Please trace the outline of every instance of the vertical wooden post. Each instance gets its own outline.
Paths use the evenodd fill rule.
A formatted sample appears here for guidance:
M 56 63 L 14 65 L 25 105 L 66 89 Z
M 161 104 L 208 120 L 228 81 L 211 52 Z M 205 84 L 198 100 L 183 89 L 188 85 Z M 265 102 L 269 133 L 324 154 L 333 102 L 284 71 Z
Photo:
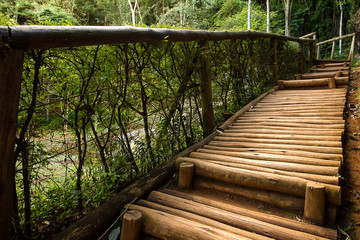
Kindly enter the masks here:
M 192 187 L 192 182 L 194 170 L 194 164 L 192 163 L 181 163 L 179 169 L 179 177 L 178 184 L 179 188 L 187 189 L 191 189 Z
M 201 50 L 201 69 L 200 73 L 201 89 L 202 107 L 203 125 L 203 131 L 204 137 L 208 135 L 215 129 L 214 114 L 212 98 L 212 79 L 210 66 L 209 53 L 209 44 L 208 40 L 199 42 Z
M 12 218 L 13 189 L 15 169 L 14 151 L 17 123 L 17 117 L 19 98 L 20 93 L 21 79 L 24 57 L 24 51 L 19 49 L 13 49 L 5 47 L 0 47 L 0 213 L 0 235 L 2 239 L 10 239 L 10 233 Z
M 311 66 L 313 66 L 315 62 L 315 54 L 316 42 L 312 42 L 314 43 L 310 43 L 310 62 Z M 315 34 L 314 36 L 316 37 Z
M 337 42 L 334 41 L 333 40 L 332 45 L 331 56 L 331 60 L 335 59 L 334 58 L 335 46 L 335 44 Z
M 320 45 L 318 45 L 317 48 L 317 58 L 319 61 L 320 57 Z
M 278 89 L 281 90 L 285 89 L 284 81 L 282 80 L 278 80 Z
M 355 44 L 356 36 L 354 32 L 353 36 L 351 46 L 348 61 L 349 59 L 351 66 L 353 63 L 353 59 Z
M 273 50 L 273 80 L 275 84 L 277 83 L 278 79 L 278 63 L 277 46 L 277 40 L 272 38 L 271 37 L 270 43 Z
M 295 76 L 295 80 L 301 80 L 302 78 L 302 74 L 296 74 Z
M 142 220 L 142 214 L 140 211 L 134 210 L 130 210 L 125 213 L 123 217 L 121 231 L 120 240 L 138 240 L 141 232 Z
M 324 225 L 325 221 L 325 187 L 323 184 L 313 183 L 307 183 L 306 188 L 305 198 L 304 215 L 304 220 L 311 223 L 319 225 Z
M 301 42 L 299 44 L 299 72 L 302 73 L 304 72 L 304 44 L 305 43 Z
M 329 78 L 328 81 L 328 87 L 331 88 L 336 88 L 336 79 L 334 78 Z

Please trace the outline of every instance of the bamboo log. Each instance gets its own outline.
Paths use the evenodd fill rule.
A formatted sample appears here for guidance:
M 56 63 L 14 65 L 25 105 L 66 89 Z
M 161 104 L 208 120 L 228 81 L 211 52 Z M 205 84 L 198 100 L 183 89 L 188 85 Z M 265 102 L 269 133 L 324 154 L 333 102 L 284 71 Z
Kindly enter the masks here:
M 342 162 L 343 158 L 342 154 L 332 154 L 320 153 L 310 152 L 298 150 L 288 150 L 280 149 L 258 148 L 253 148 L 249 147 L 245 148 L 236 148 L 217 146 L 209 145 L 207 145 L 203 147 L 207 149 L 220 150 L 236 152 L 244 152 L 265 153 L 282 155 L 289 156 L 296 156 L 312 158 L 317 158 L 327 160 L 339 161 Z
M 340 161 L 328 160 L 313 158 L 294 156 L 288 156 L 273 154 L 266 153 L 242 152 L 237 152 L 217 150 L 205 148 L 200 148 L 202 149 L 198 149 L 198 152 L 210 153 L 228 156 L 240 157 L 258 160 L 276 161 L 283 162 L 301 163 L 310 165 L 323 166 L 341 167 L 341 163 Z
M 308 87 L 312 87 L 327 86 L 328 80 L 326 79 L 312 79 L 310 80 L 293 80 L 283 81 L 285 89 L 286 88 L 297 88 Z
M 189 200 L 194 201 L 211 206 L 215 207 L 238 214 L 251 217 L 256 219 L 262 221 L 270 223 L 287 228 L 309 233 L 319 236 L 335 240 L 337 239 L 337 231 L 332 229 L 321 227 L 314 225 L 306 223 L 300 222 L 290 219 L 281 217 L 271 214 L 267 214 L 257 211 L 253 211 L 241 206 L 227 203 L 223 201 L 220 201 L 210 195 L 202 196 L 194 193 L 190 194 L 177 191 L 173 190 L 164 190 L 165 193 L 184 198 Z
M 335 48 L 336 41 L 333 41 L 332 44 L 331 56 L 331 60 L 333 60 L 334 56 Z
M 145 233 L 160 239 L 169 239 L 176 240 L 191 239 L 195 236 L 200 240 L 225 240 L 250 239 L 235 234 L 229 233 L 223 230 L 203 224 L 170 214 L 160 211 L 137 205 L 130 205 L 128 209 L 136 210 L 141 212 L 143 216 L 143 230 Z
M 248 142 L 263 143 L 284 144 L 304 145 L 313 146 L 334 147 L 342 147 L 342 143 L 339 141 L 330 141 L 325 139 L 321 140 L 309 140 L 287 139 L 282 139 L 262 138 L 248 138 L 238 137 L 222 136 L 218 136 L 213 139 L 216 141 L 220 141 L 241 142 Z
M 300 123 L 319 124 L 324 124 L 328 125 L 333 124 L 339 124 L 343 125 L 345 124 L 345 120 L 341 119 L 339 120 L 335 120 L 329 119 L 331 120 L 323 119 L 312 119 L 306 118 L 308 119 L 294 118 L 285 118 L 279 119 L 273 118 L 269 118 L 265 120 L 267 121 L 268 122 L 273 122 L 292 123 Z M 236 123 L 246 123 L 263 122 L 264 120 L 265 119 L 245 119 L 241 118 L 237 120 Z
M 297 112 L 299 113 L 294 112 L 281 111 L 277 112 L 271 112 L 273 113 L 265 112 L 246 112 L 243 116 L 243 117 L 250 116 L 263 116 L 267 117 L 274 116 L 279 116 L 298 117 L 304 117 L 313 116 L 314 114 L 310 112 Z M 336 117 L 341 118 L 343 117 L 343 113 L 341 112 L 323 112 L 321 115 L 325 117 Z
M 298 145 L 282 144 L 277 144 L 257 143 L 235 142 L 225 142 L 213 141 L 208 144 L 210 145 L 223 147 L 240 148 L 267 148 L 272 149 L 293 150 L 299 150 L 313 152 L 329 154 L 342 154 L 342 148 L 329 147 L 311 146 Z
M 328 78 L 336 76 L 334 75 L 339 71 L 335 71 L 331 72 L 324 72 L 310 73 L 306 73 L 302 74 L 302 78 L 305 79 L 313 79 Z M 341 71 L 343 76 L 347 76 L 350 74 L 346 71 Z
M 209 226 L 215 228 L 234 234 L 252 239 L 266 240 L 270 240 L 270 238 L 236 228 L 226 224 L 224 224 L 218 221 L 214 221 L 214 220 L 191 213 L 177 209 L 177 206 L 173 206 L 171 207 L 160 204 L 154 202 L 143 200 L 139 200 L 137 204 L 138 205 L 149 208 L 153 209 L 173 215 Z
M 220 161 L 240 164 L 249 165 L 268 168 L 293 172 L 308 173 L 320 175 L 325 175 L 334 176 L 338 174 L 340 170 L 336 167 L 324 166 L 318 166 L 314 165 L 304 164 L 289 162 L 273 161 L 259 160 L 249 159 L 238 157 L 222 155 L 214 153 L 198 152 L 194 152 L 190 154 L 190 157 L 199 159 Z
M 313 183 L 307 183 L 306 188 L 305 200 L 304 213 L 304 220 L 317 225 L 323 226 L 325 222 L 325 186 L 321 184 Z
M 305 196 L 306 183 L 310 181 L 299 178 L 267 173 L 259 172 L 228 167 L 206 162 L 197 159 L 189 158 L 177 158 L 177 165 L 183 162 L 195 163 L 195 174 L 197 175 L 244 186 L 266 190 L 269 190 L 293 195 L 303 197 Z M 339 186 L 330 185 L 326 185 L 326 193 L 327 201 L 337 206 L 341 206 L 341 190 Z
M 234 212 L 227 211 L 196 202 L 174 196 L 167 194 L 154 191 L 150 195 L 148 199 L 151 201 L 166 205 L 170 207 L 174 207 L 180 209 L 184 211 L 188 211 L 217 221 L 225 223 L 238 228 L 253 232 L 273 238 L 278 239 L 297 239 L 301 240 L 308 239 L 323 239 L 325 238 L 315 236 L 311 234 L 289 229 L 265 222 L 249 217 L 233 213 Z
M 179 188 L 187 189 L 191 189 L 192 187 L 192 183 L 194 168 L 194 164 L 184 163 L 182 163 L 179 167 L 179 177 L 178 184 Z
M 342 66 L 340 67 L 334 67 L 320 68 L 316 68 L 311 71 L 314 72 L 319 72 L 317 73 L 324 72 L 322 73 L 331 72 L 335 72 L 339 71 L 342 72 L 349 71 L 349 67 L 346 67 Z
M 122 223 L 120 240 L 138 240 L 140 235 L 142 222 L 142 216 L 141 212 L 134 210 L 130 210 L 125 213 L 123 217 Z
M 259 115 L 251 116 L 251 114 L 246 114 L 248 115 L 244 115 L 238 118 L 238 120 L 248 120 L 250 119 L 254 120 L 259 119 L 257 120 L 264 119 L 268 119 L 287 120 L 291 120 L 295 119 L 304 120 L 332 120 L 343 121 L 343 117 L 337 116 L 310 116 L 312 115 L 306 116 L 297 116 L 299 115 L 291 116 L 292 115 L 286 116 L 285 114 L 285 116 L 269 114 L 264 116 L 265 115 Z

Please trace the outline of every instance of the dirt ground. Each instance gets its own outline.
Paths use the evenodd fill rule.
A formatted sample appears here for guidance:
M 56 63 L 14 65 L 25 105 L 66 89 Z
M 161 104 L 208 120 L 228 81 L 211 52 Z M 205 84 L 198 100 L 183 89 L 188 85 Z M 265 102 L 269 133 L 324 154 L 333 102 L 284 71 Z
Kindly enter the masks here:
M 346 128 L 343 139 L 344 153 L 344 162 L 342 172 L 343 205 L 340 211 L 338 218 L 339 227 L 349 235 L 353 240 L 360 239 L 360 128 L 360 113 L 359 108 L 360 88 L 360 67 L 353 69 L 350 81 L 345 112 Z M 344 233 L 343 239 L 349 239 Z

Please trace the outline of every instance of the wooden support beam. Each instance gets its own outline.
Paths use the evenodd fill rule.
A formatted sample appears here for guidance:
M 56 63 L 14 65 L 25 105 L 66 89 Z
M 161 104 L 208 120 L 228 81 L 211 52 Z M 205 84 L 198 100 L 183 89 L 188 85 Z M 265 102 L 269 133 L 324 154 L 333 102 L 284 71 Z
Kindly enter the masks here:
M 190 163 L 181 163 L 179 167 L 179 177 L 178 184 L 179 188 L 187 189 L 191 189 L 192 187 L 192 182 L 194 170 L 194 164 Z
M 304 213 L 304 220 L 308 222 L 322 226 L 324 225 L 325 221 L 325 200 L 326 196 L 325 185 L 320 184 L 316 183 L 307 183 L 306 186 L 305 200 Z
M 141 232 L 142 220 L 142 214 L 140 211 L 134 210 L 130 210 L 125 213 L 123 217 L 122 223 L 120 240 L 138 240 Z
M 0 213 L 0 237 L 5 240 L 10 239 L 11 232 L 13 192 L 14 187 L 15 169 L 14 151 L 17 125 L 17 116 L 21 82 L 21 76 L 23 67 L 24 55 L 24 51 L 19 49 L 12 49 L 5 47 L 0 47 Z
M 215 128 L 214 112 L 213 108 L 212 89 L 212 79 L 210 66 L 210 62 L 208 54 L 209 50 L 209 41 L 201 41 L 199 43 L 201 50 L 201 61 L 200 82 L 200 86 L 202 102 L 203 127 L 203 133 L 204 137 L 210 134 Z
M 350 51 L 348 59 L 349 60 L 351 65 L 353 64 L 354 53 L 355 45 L 356 35 L 354 34 L 352 38 L 352 42 L 351 44 Z
M 336 43 L 334 40 L 332 44 L 331 56 L 331 60 L 335 59 L 334 58 L 335 46 L 335 44 Z

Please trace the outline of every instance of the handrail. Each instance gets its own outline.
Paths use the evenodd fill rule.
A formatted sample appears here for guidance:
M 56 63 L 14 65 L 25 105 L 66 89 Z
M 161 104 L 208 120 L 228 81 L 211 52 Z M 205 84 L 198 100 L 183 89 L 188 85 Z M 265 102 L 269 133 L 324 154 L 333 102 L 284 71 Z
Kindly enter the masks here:
M 320 55 L 320 46 L 327 43 L 332 42 L 331 59 L 332 61 L 334 57 L 335 47 L 335 42 L 342 39 L 350 37 L 352 37 L 352 41 L 349 54 L 348 59 L 352 65 L 354 52 L 355 44 L 355 33 L 350 33 L 352 34 L 342 35 L 344 36 L 337 37 L 330 39 L 317 43 L 316 42 L 317 52 L 317 59 L 319 59 Z
M 151 28 L 124 26 L 115 27 L 91 26 L 11 26 L 9 27 L 0 27 L 0 36 L 3 42 L 8 43 L 11 47 L 28 50 L 69 47 L 123 43 L 148 42 L 170 41 L 174 42 L 185 41 L 202 41 L 206 40 L 215 41 L 230 39 L 255 38 L 268 38 L 298 42 L 309 42 L 315 40 L 309 39 L 303 39 L 291 37 L 270 33 L 265 33 L 254 31 L 219 31 L 197 30 L 179 29 Z
M 316 36 L 317 32 L 311 32 L 313 33 L 309 33 L 300 37 L 300 39 L 305 39 L 311 37 L 313 37 L 313 40 L 316 40 Z

